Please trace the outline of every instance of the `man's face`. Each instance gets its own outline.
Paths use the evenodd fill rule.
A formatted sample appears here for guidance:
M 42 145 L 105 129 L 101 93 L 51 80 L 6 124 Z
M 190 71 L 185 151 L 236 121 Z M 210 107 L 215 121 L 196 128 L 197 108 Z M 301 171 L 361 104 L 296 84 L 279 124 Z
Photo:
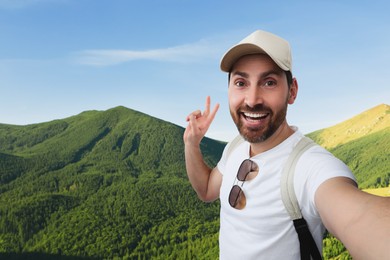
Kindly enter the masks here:
M 289 90 L 285 72 L 278 67 L 267 55 L 255 54 L 257 55 L 247 55 L 240 58 L 234 65 L 231 74 L 229 84 L 229 105 L 231 115 L 241 135 L 250 143 L 259 143 L 264 141 L 274 134 L 277 129 L 284 123 L 286 123 L 286 119 L 287 105 L 294 102 L 295 95 L 290 95 L 290 88 Z M 296 87 L 292 86 L 293 90 Z

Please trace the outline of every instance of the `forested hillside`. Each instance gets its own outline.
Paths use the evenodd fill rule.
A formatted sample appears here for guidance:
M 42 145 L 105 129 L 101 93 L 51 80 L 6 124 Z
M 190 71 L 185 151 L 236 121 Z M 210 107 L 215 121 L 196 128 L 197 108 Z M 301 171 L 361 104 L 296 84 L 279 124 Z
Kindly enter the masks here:
M 106 111 L 90 111 L 65 119 L 25 126 L 20 126 L 0 124 L 0 258 L 34 257 L 38 259 L 100 258 L 149 259 L 216 259 L 218 254 L 219 202 L 209 204 L 199 201 L 188 181 L 185 171 L 182 136 L 183 128 L 124 107 L 117 107 Z M 364 134 L 328 149 L 347 163 L 355 173 L 362 186 L 367 187 L 385 186 L 389 184 L 389 146 L 390 128 L 384 128 Z M 224 148 L 224 143 L 204 138 L 201 149 L 209 166 L 216 164 Z M 324 255 L 326 259 L 341 256 L 348 259 L 349 255 L 337 240 L 330 236 L 324 240 Z M 308 135 L 321 144 L 325 129 Z M 388 111 L 384 120 L 390 120 Z M 368 117 L 377 115 L 373 111 Z
M 162 259 L 171 258 L 189 258 L 193 255 L 217 255 L 217 235 L 219 224 L 219 203 L 206 204 L 199 201 L 189 184 L 185 171 L 182 137 L 183 129 L 179 127 L 123 107 L 118 107 L 104 112 L 90 111 L 70 118 L 39 124 L 24 126 L 0 125 L 0 253 L 20 253 L 35 252 L 40 257 L 57 255 L 74 256 L 85 256 L 101 258 L 126 257 L 133 259 L 148 259 L 153 256 L 158 256 Z M 215 164 L 225 144 L 205 138 L 202 144 L 208 163 Z

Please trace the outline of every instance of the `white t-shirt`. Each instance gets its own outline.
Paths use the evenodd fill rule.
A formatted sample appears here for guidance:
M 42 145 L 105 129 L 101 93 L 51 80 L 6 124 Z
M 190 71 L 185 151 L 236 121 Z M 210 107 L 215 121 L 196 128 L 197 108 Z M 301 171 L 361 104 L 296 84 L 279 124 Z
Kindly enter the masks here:
M 283 168 L 293 148 L 304 135 L 297 131 L 279 145 L 267 151 L 250 158 L 249 149 L 251 145 L 247 142 L 243 142 L 227 156 L 227 151 L 229 144 L 225 147 L 222 157 L 217 166 L 223 177 L 220 193 L 221 206 L 220 217 L 220 233 L 219 237 L 220 259 L 300 259 L 299 241 L 291 219 L 287 212 L 281 198 L 280 183 Z M 321 253 L 322 253 L 322 240 L 325 229 L 322 223 L 314 201 L 314 196 L 317 189 L 324 181 L 334 177 L 343 176 L 355 180 L 353 175 L 346 165 L 326 150 L 317 144 L 305 152 L 300 158 L 297 164 L 294 179 L 294 186 L 296 194 L 302 213 L 308 224 L 311 232 Z M 228 198 L 232 186 L 238 182 L 236 177 L 239 166 L 244 160 L 249 158 L 259 165 L 259 173 L 253 180 L 243 182 L 242 189 L 246 197 L 246 205 L 244 209 L 238 210 L 230 206 Z

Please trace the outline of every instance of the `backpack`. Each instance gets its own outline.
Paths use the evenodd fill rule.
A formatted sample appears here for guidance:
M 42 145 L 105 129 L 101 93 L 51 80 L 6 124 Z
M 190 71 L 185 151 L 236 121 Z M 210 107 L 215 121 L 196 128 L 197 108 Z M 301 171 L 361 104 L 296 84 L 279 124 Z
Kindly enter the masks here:
M 322 259 L 321 255 L 314 240 L 306 222 L 301 213 L 294 189 L 294 174 L 296 165 L 300 157 L 304 152 L 315 144 L 310 138 L 304 136 L 293 149 L 292 153 L 289 156 L 285 166 L 284 166 L 281 179 L 281 189 L 282 201 L 292 220 L 299 239 L 300 245 L 301 260 Z M 227 158 L 237 146 L 244 142 L 244 139 L 239 135 L 233 139 L 227 149 Z

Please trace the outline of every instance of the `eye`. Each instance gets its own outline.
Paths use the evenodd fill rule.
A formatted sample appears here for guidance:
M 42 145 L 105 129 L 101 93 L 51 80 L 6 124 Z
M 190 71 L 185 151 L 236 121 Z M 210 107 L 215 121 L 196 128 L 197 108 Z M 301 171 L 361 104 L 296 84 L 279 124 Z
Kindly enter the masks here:
M 236 82 L 235 80 L 235 86 L 236 86 L 241 88 L 245 86 L 245 82 L 241 80 L 237 80 Z
M 263 85 L 266 87 L 275 87 L 277 83 L 275 82 L 277 81 L 271 80 L 266 80 Z

